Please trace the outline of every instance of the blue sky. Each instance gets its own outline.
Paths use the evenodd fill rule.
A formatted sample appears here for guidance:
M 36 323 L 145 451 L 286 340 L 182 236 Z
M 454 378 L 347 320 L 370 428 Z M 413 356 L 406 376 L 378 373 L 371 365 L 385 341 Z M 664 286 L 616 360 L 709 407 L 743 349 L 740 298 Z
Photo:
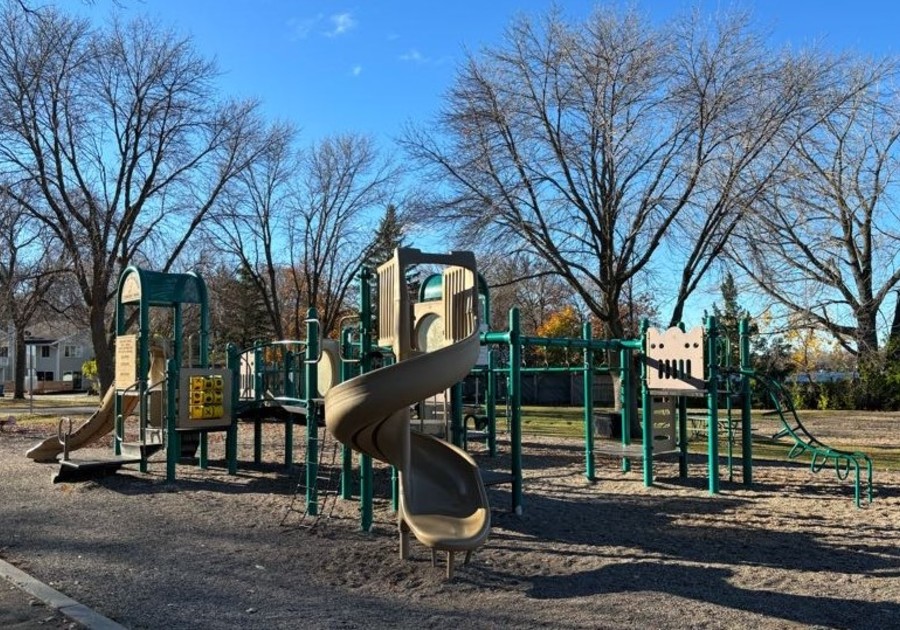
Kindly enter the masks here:
M 199 53 L 216 60 L 223 74 L 220 83 L 223 94 L 258 97 L 268 118 L 289 120 L 300 128 L 302 144 L 336 133 L 357 132 L 373 134 L 388 151 L 406 122 L 425 123 L 440 109 L 442 95 L 450 88 L 456 68 L 467 52 L 501 42 L 504 28 L 517 13 L 540 15 L 550 8 L 551 0 L 266 0 L 68 0 L 61 5 L 100 23 L 117 10 L 126 17 L 146 13 L 191 37 Z M 771 45 L 802 47 L 815 43 L 827 49 L 852 51 L 878 56 L 900 52 L 900 4 L 893 0 L 765 0 L 734 2 L 714 0 L 698 0 L 705 13 L 741 6 L 750 8 L 759 27 L 771 32 Z M 635 0 L 633 4 L 659 22 L 697 4 L 691 0 Z M 689 321 L 699 322 L 701 310 L 720 298 L 715 279 L 710 278 L 707 290 L 691 299 L 692 314 Z M 557 4 L 570 19 L 584 17 L 597 3 L 586 0 L 558 0 Z M 428 236 L 412 235 L 412 245 L 431 250 Z
M 505 27 L 516 13 L 541 14 L 551 6 L 550 0 L 380 0 L 134 0 L 78 2 L 71 0 L 63 4 L 101 22 L 117 9 L 126 15 L 147 13 L 191 36 L 201 54 L 216 58 L 223 73 L 221 84 L 224 93 L 259 97 L 268 116 L 290 120 L 299 126 L 306 141 L 330 134 L 351 131 L 374 134 L 386 143 L 398 135 L 405 121 L 425 122 L 438 111 L 442 94 L 450 87 L 456 66 L 468 51 L 499 42 Z M 833 0 L 760 0 L 748 4 L 761 25 L 771 28 L 773 44 L 805 45 L 816 40 L 831 49 L 850 48 L 875 55 L 897 52 L 900 4 L 886 0 L 860 0 L 850 3 Z M 643 0 L 634 4 L 658 21 L 694 3 L 665 0 Z M 557 3 L 569 17 L 587 15 L 595 3 L 584 0 L 563 0 Z M 700 4 L 706 12 L 735 4 L 705 0 Z

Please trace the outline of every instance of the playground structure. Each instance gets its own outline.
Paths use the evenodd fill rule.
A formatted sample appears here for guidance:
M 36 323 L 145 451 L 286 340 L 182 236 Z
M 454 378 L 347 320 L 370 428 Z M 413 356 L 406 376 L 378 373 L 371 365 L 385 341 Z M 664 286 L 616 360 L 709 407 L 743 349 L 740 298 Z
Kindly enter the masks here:
M 64 420 L 60 421 L 58 433 L 29 450 L 27 455 L 37 461 L 53 461 L 62 452 L 63 460 L 55 481 L 83 478 L 114 471 L 126 464 L 138 464 L 141 473 L 147 471 L 149 457 L 161 450 L 166 451 L 166 479 L 174 482 L 177 462 L 182 457 L 192 457 L 199 446 L 199 467 L 208 467 L 208 432 L 223 430 L 226 434 L 225 458 L 231 475 L 236 473 L 236 427 L 232 411 L 234 405 L 233 370 L 209 367 L 209 312 L 206 286 L 199 275 L 161 273 L 130 266 L 120 275 L 116 300 L 116 366 L 114 386 L 106 393 L 100 408 L 90 419 L 74 432 L 70 425 L 63 432 Z M 183 365 L 194 360 L 184 356 L 183 305 L 196 305 L 199 310 L 199 354 L 196 365 Z M 86 446 L 113 430 L 113 456 L 99 459 L 74 459 L 69 456 L 70 451 Z M 167 356 L 169 342 L 151 339 L 151 309 L 167 309 L 172 318 L 171 358 Z M 229 363 L 236 365 L 236 350 L 229 350 Z
M 589 325 L 584 325 L 582 339 L 556 339 L 522 335 L 518 310 L 514 308 L 510 311 L 508 330 L 501 332 L 490 332 L 482 335 L 482 343 L 500 346 L 509 358 L 506 366 L 498 366 L 491 354 L 488 391 L 494 390 L 490 379 L 498 375 L 508 380 L 507 411 L 510 426 L 513 508 L 519 514 L 523 508 L 521 425 L 521 376 L 533 371 L 563 370 L 583 374 L 583 417 L 585 452 L 585 476 L 590 481 L 596 481 L 596 454 L 620 457 L 624 471 L 631 470 L 631 459 L 642 459 L 644 485 L 652 486 L 654 457 L 671 453 L 678 454 L 680 476 L 687 477 L 687 397 L 705 397 L 707 402 L 707 445 L 709 490 L 712 495 L 719 492 L 718 402 L 716 352 L 717 337 L 714 317 L 709 319 L 706 330 L 697 328 L 685 334 L 679 327 L 661 332 L 644 325 L 642 339 L 610 340 L 593 339 Z M 597 441 L 595 434 L 595 417 L 592 383 L 596 371 L 595 354 L 603 351 L 619 353 L 621 386 L 621 442 Z M 582 364 L 577 366 L 528 368 L 522 365 L 523 351 L 528 347 L 575 349 L 582 351 Z M 752 483 L 752 449 L 749 403 L 742 418 L 743 482 L 748 485 Z M 638 382 L 640 378 L 641 411 L 637 419 L 633 416 L 638 410 L 635 398 Z M 641 426 L 640 443 L 632 443 L 631 429 L 635 426 Z M 497 421 L 492 405 L 487 407 L 489 427 Z M 640 375 L 635 373 L 635 352 L 641 365 Z
M 511 309 L 507 331 L 492 331 L 474 322 L 489 315 L 489 296 L 469 254 L 434 255 L 403 248 L 378 275 L 379 309 L 377 343 L 370 306 L 371 270 L 360 271 L 360 314 L 343 322 L 340 341 L 321 339 L 314 308 L 308 311 L 306 340 L 267 342 L 242 351 L 229 345 L 226 370 L 209 368 L 207 297 L 202 279 L 193 274 L 165 274 L 129 267 L 121 276 L 117 297 L 116 383 L 92 418 L 78 429 L 62 430 L 29 451 L 29 457 L 42 462 L 64 455 L 59 480 L 134 463 L 144 472 L 152 453 L 165 449 L 167 480 L 174 480 L 177 461 L 199 450 L 198 464 L 204 469 L 208 462 L 207 433 L 226 432 L 225 460 L 230 474 L 237 471 L 237 421 L 254 422 L 254 463 L 260 463 L 262 426 L 271 421 L 284 422 L 285 467 L 294 467 L 294 424 L 306 424 L 305 485 L 306 514 L 319 515 L 320 466 L 326 421 L 344 441 L 360 450 L 360 517 L 363 530 L 372 528 L 372 457 L 391 463 L 394 469 L 394 506 L 398 513 L 403 554 L 411 532 L 433 550 L 469 551 L 482 544 L 489 528 L 489 512 L 482 494 L 485 485 L 510 484 L 512 509 L 519 514 L 524 508 L 521 384 L 523 373 L 559 370 L 583 375 L 585 477 L 594 482 L 596 455 L 618 456 L 627 471 L 636 458 L 642 461 L 644 485 L 652 485 L 654 457 L 677 454 L 680 476 L 687 477 L 688 399 L 704 400 L 709 494 L 719 493 L 721 428 L 727 431 L 729 479 L 732 475 L 732 447 L 739 435 L 742 483 L 752 485 L 751 382 L 763 384 L 783 425 L 779 436 L 794 440 L 788 457 L 811 456 L 813 473 L 833 462 L 840 480 L 854 472 L 856 504 L 860 505 L 863 468 L 867 476 L 868 500 L 872 500 L 872 461 L 867 455 L 828 447 L 809 434 L 778 385 L 751 370 L 747 324 L 742 324 L 739 367 L 727 365 L 715 317 L 707 319 L 704 329 L 656 331 L 645 325 L 640 339 L 594 340 L 587 324 L 580 339 L 552 339 L 522 335 L 517 308 Z M 619 375 L 621 379 L 621 442 L 597 439 L 592 385 L 599 351 L 619 354 Z M 510 454 L 510 471 L 482 471 L 476 484 L 472 471 L 479 472 L 465 451 L 473 440 L 484 440 L 490 457 L 497 452 L 498 380 L 506 379 L 506 415 Z M 414 433 L 405 447 L 398 428 L 409 404 L 419 408 L 412 427 L 423 429 L 438 415 L 421 403 L 440 395 L 450 400 L 442 421 L 448 444 Z M 471 528 L 447 524 L 459 541 L 434 533 L 420 516 L 436 507 L 421 498 L 434 495 L 449 512 L 484 510 Z M 562 348 L 581 352 L 580 365 L 526 367 L 521 360 L 527 347 Z M 452 269 L 425 282 L 414 305 L 406 292 L 402 269 L 419 260 L 449 265 Z M 115 455 L 104 460 L 78 461 L 68 455 L 113 430 Z M 467 410 L 463 407 L 461 380 L 474 369 L 485 379 L 483 407 Z M 182 303 L 199 306 L 199 351 L 184 353 Z M 173 340 L 162 343 L 150 337 L 150 308 L 169 308 L 173 323 Z M 351 447 L 341 448 L 340 497 L 350 499 L 355 493 Z M 448 473 L 435 480 L 421 463 L 423 457 L 440 461 Z M 467 497 L 462 503 L 433 489 L 465 484 Z M 380 417 L 378 432 L 360 433 L 362 424 Z M 398 452 L 380 440 L 389 434 L 402 441 Z M 720 401 L 727 405 L 727 421 L 720 420 Z M 739 421 L 731 417 L 734 404 L 739 408 Z M 386 369 L 373 369 L 378 356 Z M 639 438 L 632 435 L 631 427 L 640 427 Z M 427 362 L 415 362 L 442 350 Z

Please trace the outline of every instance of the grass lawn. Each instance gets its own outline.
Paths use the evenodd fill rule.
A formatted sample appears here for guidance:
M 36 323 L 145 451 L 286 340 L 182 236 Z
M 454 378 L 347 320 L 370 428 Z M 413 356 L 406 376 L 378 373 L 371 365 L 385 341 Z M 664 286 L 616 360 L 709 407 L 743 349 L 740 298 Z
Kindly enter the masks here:
M 804 411 L 799 414 L 807 428 L 824 443 L 838 448 L 866 453 L 872 457 L 876 470 L 900 470 L 900 414 L 851 411 Z M 61 415 L 60 408 L 71 407 L 99 407 L 100 397 L 83 394 L 40 395 L 31 400 L 13 400 L 10 396 L 0 397 L 0 420 L 13 415 L 20 426 L 51 430 L 55 429 Z M 579 407 L 548 407 L 524 406 L 522 425 L 523 435 L 584 439 L 583 409 Z M 770 439 L 780 426 L 777 418 L 754 410 L 753 455 L 755 460 L 785 461 L 791 444 L 785 438 L 777 441 Z M 688 450 L 693 453 L 706 453 L 706 436 L 694 433 L 691 437 Z M 497 431 L 501 434 L 507 430 L 504 406 L 497 406 Z M 724 457 L 727 452 L 727 437 L 720 432 L 720 455 Z M 740 453 L 739 434 L 732 449 L 736 458 Z M 73 415 L 73 419 L 86 418 L 83 414 Z M 702 428 L 702 421 L 694 426 Z M 801 457 L 798 461 L 809 461 Z
M 900 470 L 900 439 L 892 439 L 892 436 L 900 436 L 900 415 L 879 413 L 820 411 L 800 412 L 800 417 L 811 432 L 826 444 L 846 450 L 863 452 L 872 457 L 876 470 Z M 541 407 L 525 406 L 522 410 L 523 434 L 584 439 L 583 409 L 579 407 Z M 753 456 L 755 460 L 785 461 L 791 445 L 787 439 L 774 440 L 770 437 L 778 430 L 780 423 L 776 416 L 756 417 L 762 414 L 754 409 Z M 690 438 L 689 451 L 693 453 L 706 453 L 706 435 L 695 435 Z M 498 432 L 505 430 L 505 407 L 498 406 Z M 724 457 L 727 452 L 727 436 L 720 432 L 720 455 Z M 740 453 L 740 435 L 736 434 L 733 449 L 734 456 L 738 457 Z M 802 457 L 796 461 L 809 461 Z M 739 414 L 735 412 L 734 417 L 738 418 Z M 724 419 L 726 414 L 719 414 Z

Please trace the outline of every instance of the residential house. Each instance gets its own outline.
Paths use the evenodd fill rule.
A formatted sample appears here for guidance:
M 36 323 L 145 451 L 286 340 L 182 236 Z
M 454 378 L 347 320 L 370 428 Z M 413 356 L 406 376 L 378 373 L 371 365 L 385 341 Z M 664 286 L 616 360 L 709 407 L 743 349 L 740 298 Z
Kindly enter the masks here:
M 26 360 L 25 389 L 36 393 L 40 392 L 82 390 L 82 364 L 94 356 L 90 333 L 87 329 L 78 329 L 69 323 L 61 322 L 49 322 L 31 325 L 25 332 Z M 6 391 L 12 391 L 14 378 L 15 354 L 15 332 L 10 326 L 5 333 L 0 333 L 0 384 L 3 384 Z

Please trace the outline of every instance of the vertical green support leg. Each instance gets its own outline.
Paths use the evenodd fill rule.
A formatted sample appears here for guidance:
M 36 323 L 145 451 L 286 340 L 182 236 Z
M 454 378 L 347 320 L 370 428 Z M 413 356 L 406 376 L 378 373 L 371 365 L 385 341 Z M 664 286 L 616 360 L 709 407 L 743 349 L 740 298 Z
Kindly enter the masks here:
M 399 509 L 399 505 L 400 483 L 398 471 L 396 467 L 392 466 L 390 467 L 391 473 L 391 509 L 395 514 Z
M 201 431 L 199 438 L 199 468 L 206 470 L 208 467 L 208 431 Z
M 282 382 L 283 395 L 288 398 L 296 398 L 296 388 L 292 379 L 294 367 L 293 365 L 295 357 L 293 352 L 286 349 L 284 352 Z
M 232 344 L 228 344 L 226 350 L 227 364 L 231 372 L 231 382 L 232 382 L 230 403 L 231 409 L 231 423 L 227 431 L 226 438 L 226 458 L 229 475 L 237 475 L 237 452 L 238 426 L 236 410 L 238 405 L 240 372 L 239 365 L 239 359 L 236 347 Z
M 649 367 L 646 361 L 641 361 L 641 370 L 640 374 L 641 384 L 641 402 L 643 453 L 643 481 L 646 488 L 653 485 L 653 459 L 654 455 L 653 432 L 653 417 L 652 398 L 648 384 L 648 371 Z M 649 322 L 645 319 L 642 323 L 643 352 L 646 356 L 646 333 L 649 328 Z M 633 363 L 627 366 L 630 371 L 633 367 Z
M 360 274 L 360 340 L 359 344 L 361 373 L 365 373 L 371 370 L 372 317 L 371 308 L 371 290 L 370 281 L 373 272 L 367 267 L 362 267 Z M 366 532 L 371 531 L 373 523 L 373 466 L 371 456 L 362 454 L 360 458 L 360 497 L 361 529 Z
M 708 472 L 709 494 L 719 494 L 719 470 L 718 466 L 719 454 L 718 431 L 718 380 L 717 357 L 717 341 L 718 333 L 716 316 L 708 316 L 707 321 L 707 362 L 708 366 L 707 377 L 707 398 L 708 414 L 707 419 L 708 441 Z
M 373 469 L 371 455 L 360 454 L 360 490 L 361 512 L 361 529 L 366 532 L 371 531 L 373 523 Z
M 460 448 L 467 448 L 466 429 L 463 420 L 462 389 L 462 382 L 453 385 L 450 389 L 450 406 L 451 416 L 450 421 L 451 443 Z
M 254 420 L 254 448 L 253 455 L 255 464 L 260 464 L 262 460 L 262 420 Z
M 749 323 L 748 319 L 741 319 L 739 328 L 740 336 L 741 395 L 742 403 L 741 411 L 742 471 L 743 485 L 752 485 L 752 419 L 751 410 L 752 396 L 750 375 L 751 365 Z
M 316 309 L 312 306 L 307 313 L 307 336 L 305 366 L 305 382 L 307 445 L 306 462 L 307 512 L 311 515 L 318 515 L 317 497 L 318 461 L 318 431 L 317 418 L 318 372 L 317 363 L 319 356 L 319 325 Z
M 677 397 L 677 416 L 679 455 L 679 474 L 680 478 L 687 478 L 688 474 L 688 444 L 687 421 L 687 402 L 684 396 Z
M 491 457 L 495 457 L 497 452 L 496 429 L 496 401 L 497 397 L 496 376 L 496 354 L 493 348 L 488 350 L 488 363 L 486 391 L 486 413 L 488 421 L 488 443 L 489 453 Z
M 289 471 L 293 468 L 294 462 L 294 455 L 293 451 L 294 443 L 294 422 L 289 418 L 285 420 L 284 435 L 284 462 L 285 468 Z
M 353 490 L 353 455 L 352 450 L 349 446 L 341 445 L 341 499 L 348 500 L 352 498 Z M 341 357 L 350 357 L 350 351 L 349 330 L 343 330 L 341 334 Z M 351 377 L 350 367 L 351 362 L 342 360 L 340 364 L 340 382 L 344 382 Z
M 631 444 L 631 417 L 634 412 L 634 408 L 630 395 L 632 388 L 631 380 L 632 374 L 631 370 L 629 366 L 631 361 L 631 350 L 623 346 L 620 350 L 620 365 L 619 369 L 620 379 L 621 428 L 621 436 L 622 444 L 625 448 Z M 622 458 L 622 472 L 628 472 L 631 470 L 631 459 L 627 456 Z
M 509 312 L 509 336 L 510 354 L 508 404 L 510 408 L 511 436 L 511 466 L 513 478 L 512 485 L 512 495 L 513 511 L 520 515 L 523 511 L 523 483 L 522 450 L 521 401 L 521 368 L 522 350 L 520 342 L 520 316 L 518 308 L 514 307 Z
M 166 460 L 166 476 L 167 482 L 174 482 L 176 478 L 176 466 L 180 453 L 180 437 L 176 429 L 176 394 L 174 383 L 176 369 L 175 360 L 169 359 L 166 364 L 167 383 L 166 392 L 166 431 L 167 437 Z
M 583 413 L 585 448 L 585 476 L 590 481 L 595 481 L 594 439 L 593 416 L 594 407 L 593 392 L 593 352 L 590 346 L 592 336 L 591 325 L 588 321 L 583 323 L 582 332 L 583 338 L 587 343 L 583 352 L 584 369 L 583 378 Z
M 343 445 L 342 448 L 341 491 L 341 498 L 347 500 L 352 499 L 353 489 L 353 453 L 350 447 Z
M 253 377 L 254 385 L 254 398 L 257 402 L 263 399 L 263 392 L 265 391 L 264 372 L 265 369 L 264 356 L 258 342 L 253 351 L 254 353 Z
M 121 444 L 124 438 L 124 418 L 121 411 L 119 402 L 121 398 L 121 394 L 116 394 L 117 398 L 115 422 L 115 433 L 113 443 L 113 453 L 116 457 L 121 455 Z

